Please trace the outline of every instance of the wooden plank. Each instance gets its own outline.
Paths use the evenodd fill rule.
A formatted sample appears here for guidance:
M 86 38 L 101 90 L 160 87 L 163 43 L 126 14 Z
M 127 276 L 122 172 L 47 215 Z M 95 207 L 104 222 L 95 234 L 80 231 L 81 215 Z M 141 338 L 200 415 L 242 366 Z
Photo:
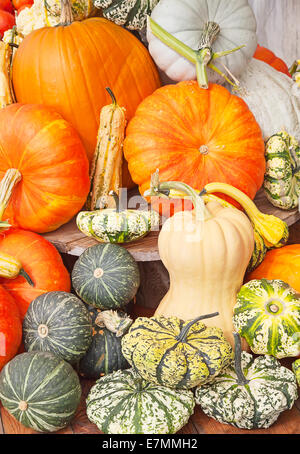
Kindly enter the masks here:
M 89 247 L 99 243 L 95 240 L 86 236 L 79 231 L 76 225 L 75 218 L 57 230 L 43 235 L 46 239 L 53 243 L 59 252 L 75 256 L 79 256 Z M 123 246 L 132 254 L 136 261 L 145 262 L 156 261 L 160 260 L 157 243 L 158 235 L 159 231 L 153 231 L 145 237 L 137 241 Z M 286 211 L 275 208 L 266 198 L 263 190 L 260 190 L 255 199 L 256 205 L 262 212 L 279 217 L 287 222 L 288 225 L 292 225 L 300 219 L 300 214 L 298 210 Z

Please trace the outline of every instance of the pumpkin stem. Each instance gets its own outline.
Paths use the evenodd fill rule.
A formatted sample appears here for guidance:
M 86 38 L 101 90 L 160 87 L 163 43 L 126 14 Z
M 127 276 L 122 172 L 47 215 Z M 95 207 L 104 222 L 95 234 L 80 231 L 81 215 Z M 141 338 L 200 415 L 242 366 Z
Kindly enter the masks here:
M 234 365 L 236 374 L 238 378 L 238 385 L 246 385 L 250 382 L 246 378 L 243 372 L 241 362 L 241 352 L 242 354 L 241 340 L 239 335 L 236 331 L 232 334 L 234 335 L 235 349 L 235 354 Z
M 19 273 L 19 275 L 20 275 L 25 278 L 25 279 L 28 283 L 30 285 L 34 287 L 34 283 L 26 271 L 22 268 Z
M 243 46 L 222 52 L 214 53 L 212 49 L 212 46 L 217 37 L 220 32 L 220 27 L 217 23 L 209 21 L 205 24 L 201 38 L 199 50 L 194 50 L 179 40 L 164 29 L 159 25 L 150 17 L 148 17 L 148 24 L 154 36 L 155 36 L 166 45 L 191 62 L 195 64 L 198 84 L 201 88 L 208 89 L 208 84 L 207 67 L 209 67 L 224 77 L 224 74 L 211 64 L 213 60 L 240 50 Z M 232 82 L 229 78 L 225 77 L 226 81 L 236 88 L 238 87 L 233 80 Z
M 291 74 L 292 77 L 295 74 L 298 68 L 299 64 L 299 60 L 295 60 L 289 69 L 289 73 Z
M 22 176 L 19 170 L 11 168 L 7 170 L 0 184 L 0 221 L 1 221 L 5 210 L 10 200 L 13 190 L 17 183 L 21 180 Z
M 111 190 L 109 193 L 110 196 L 112 196 L 115 202 L 116 208 L 116 212 L 119 213 L 125 210 L 123 209 L 125 208 L 121 208 L 120 203 L 120 199 L 118 195 L 115 191 Z
M 60 0 L 61 2 L 61 8 L 60 23 L 59 25 L 65 26 L 70 25 L 73 21 L 73 17 L 72 8 L 70 0 Z
M 238 189 L 226 183 L 208 183 L 200 194 L 201 195 L 213 193 L 222 193 L 231 197 L 241 205 L 246 212 L 251 221 L 253 226 L 258 232 L 264 240 L 265 244 L 268 248 L 284 246 L 288 239 L 288 227 L 286 223 L 279 218 L 272 215 L 268 215 L 260 212 L 253 201 L 244 193 Z
M 123 313 L 119 313 L 118 311 L 106 310 L 99 313 L 95 321 L 95 324 L 100 327 L 105 327 L 110 331 L 116 334 L 116 337 L 120 337 L 124 335 L 128 330 L 131 325 L 132 325 L 133 321 L 127 314 Z
M 215 312 L 215 313 L 208 314 L 200 316 L 195 319 L 190 321 L 181 331 L 180 334 L 175 338 L 179 341 L 177 342 L 185 342 L 186 340 L 186 338 L 191 327 L 199 321 L 202 320 L 209 318 L 211 318 L 219 315 L 219 312 Z
M 112 100 L 112 103 L 116 108 L 117 104 L 116 98 L 112 90 L 108 87 L 106 87 L 106 90 L 109 94 Z

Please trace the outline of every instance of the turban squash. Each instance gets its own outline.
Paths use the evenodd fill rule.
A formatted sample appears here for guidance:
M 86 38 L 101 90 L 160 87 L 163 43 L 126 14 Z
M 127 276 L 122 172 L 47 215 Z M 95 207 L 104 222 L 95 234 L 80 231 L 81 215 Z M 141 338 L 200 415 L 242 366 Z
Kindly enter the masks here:
M 263 61 L 279 71 L 291 77 L 288 66 L 287 65 L 283 60 L 279 58 L 270 50 L 258 44 L 257 48 L 253 57 L 256 59 Z

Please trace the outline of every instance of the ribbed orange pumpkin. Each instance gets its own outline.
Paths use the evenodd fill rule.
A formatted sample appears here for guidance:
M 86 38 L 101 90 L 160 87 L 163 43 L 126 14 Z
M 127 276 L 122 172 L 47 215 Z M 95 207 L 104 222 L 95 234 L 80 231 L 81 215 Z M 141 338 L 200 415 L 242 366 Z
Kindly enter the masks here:
M 279 71 L 291 77 L 288 66 L 287 65 L 283 60 L 278 57 L 270 50 L 266 48 L 259 45 L 258 44 L 256 51 L 254 55 L 254 58 L 263 61 Z
M 140 187 L 141 194 L 149 188 L 151 175 L 159 168 L 161 181 L 181 181 L 190 185 L 195 189 L 201 189 L 209 182 L 226 182 L 238 188 L 253 198 L 263 182 L 265 167 L 264 144 L 260 128 L 245 102 L 240 98 L 231 94 L 226 88 L 212 83 L 207 90 L 201 89 L 195 81 L 186 81 L 160 88 L 142 102 L 128 126 L 124 147 L 124 151 L 132 178 Z
M 0 283 L 14 298 L 18 306 L 21 317 L 23 319 L 31 301 L 41 294 L 52 291 L 64 291 L 69 292 L 71 287 L 70 276 L 63 263 L 61 256 L 53 245 L 43 237 L 35 233 L 18 229 L 11 228 L 0 235 L 0 248 L 1 252 L 8 254 L 17 259 L 21 262 L 24 269 L 32 279 L 34 286 L 31 286 L 21 275 L 14 279 L 9 279 L 1 278 Z
M 263 278 L 271 280 L 275 279 L 279 279 L 289 284 L 289 285 L 300 293 L 300 244 L 293 244 L 281 248 L 268 251 L 264 260 L 254 271 L 246 276 L 246 280 L 249 281 L 253 279 L 263 279 Z
M 103 18 L 91 18 L 84 21 L 36 30 L 26 37 L 16 52 L 13 67 L 13 82 L 17 101 L 25 103 L 40 103 L 51 106 L 73 125 L 78 132 L 82 140 L 90 161 L 95 150 L 101 108 L 111 102 L 105 88 L 109 86 L 115 95 L 119 105 L 125 107 L 128 120 L 133 116 L 137 107 L 142 100 L 160 86 L 159 76 L 155 66 L 147 50 L 140 41 L 125 29 Z M 65 9 L 69 1 L 63 0 Z
M 54 230 L 71 219 L 84 205 L 90 186 L 88 167 L 88 162 L 84 148 L 77 133 L 72 126 L 53 110 L 40 105 L 31 105 L 13 104 L 0 110 L 0 181 L 9 169 L 17 169 L 21 174 L 21 180 L 16 185 L 12 192 L 8 206 L 3 215 L 3 219 L 8 219 L 12 225 L 40 233 Z M 0 201 L 4 194 L 3 190 L 0 195 Z

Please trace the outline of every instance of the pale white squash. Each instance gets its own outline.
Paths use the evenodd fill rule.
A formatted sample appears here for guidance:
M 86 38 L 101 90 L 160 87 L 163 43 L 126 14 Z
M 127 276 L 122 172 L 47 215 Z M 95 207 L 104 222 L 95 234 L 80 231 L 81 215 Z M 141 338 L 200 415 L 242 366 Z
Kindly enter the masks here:
M 240 88 L 239 92 L 234 92 L 239 96 L 247 103 L 261 128 L 264 138 L 267 139 L 271 136 L 279 131 L 284 130 L 289 134 L 300 140 L 300 88 L 292 79 L 263 62 L 255 59 L 252 59 L 240 80 Z
M 235 77 L 239 77 L 247 66 L 254 53 L 257 46 L 256 27 L 256 20 L 252 10 L 247 0 L 161 0 L 152 12 L 151 18 L 168 32 L 194 50 L 198 50 L 201 38 L 205 24 L 209 21 L 217 23 L 220 27 L 220 32 L 214 42 L 212 48 L 214 52 L 226 51 L 245 44 L 244 48 L 232 54 L 222 57 L 220 61 L 228 67 Z M 159 68 L 166 73 L 169 78 L 175 81 L 190 80 L 196 79 L 196 66 L 163 43 L 152 34 L 150 25 L 148 23 L 147 36 L 149 44 L 149 51 Z M 208 68 L 208 79 L 212 82 L 223 82 L 222 77 Z M 214 64 L 224 71 L 216 59 Z

